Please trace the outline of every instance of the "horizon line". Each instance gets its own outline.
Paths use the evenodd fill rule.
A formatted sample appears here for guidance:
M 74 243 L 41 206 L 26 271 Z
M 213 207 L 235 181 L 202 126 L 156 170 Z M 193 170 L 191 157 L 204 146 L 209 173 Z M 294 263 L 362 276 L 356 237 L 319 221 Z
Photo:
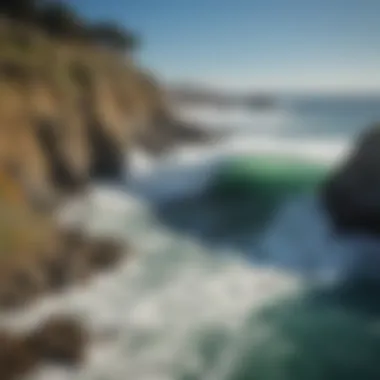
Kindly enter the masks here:
M 249 84 L 243 85 L 227 83 L 215 83 L 203 80 L 189 79 L 165 79 L 161 81 L 165 87 L 172 88 L 181 88 L 202 89 L 206 91 L 212 91 L 235 92 L 239 93 L 246 92 L 252 93 L 278 94 L 283 93 L 306 94 L 322 94 L 353 95 L 380 95 L 380 86 L 369 87 L 351 86 L 313 86 L 295 87 L 285 86 L 261 85 Z

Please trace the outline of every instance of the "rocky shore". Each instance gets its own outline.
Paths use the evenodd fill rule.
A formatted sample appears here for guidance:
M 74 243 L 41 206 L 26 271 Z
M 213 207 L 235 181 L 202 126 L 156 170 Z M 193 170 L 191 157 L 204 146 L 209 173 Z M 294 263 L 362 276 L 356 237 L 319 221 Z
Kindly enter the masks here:
M 129 172 L 125 164 L 131 148 L 140 147 L 155 155 L 180 143 L 206 140 L 208 136 L 196 127 L 187 125 L 174 118 L 161 86 L 151 74 L 137 64 L 134 58 L 137 37 L 113 23 L 90 23 L 65 5 L 34 0 L 3 2 L 0 6 L 0 313 L 26 307 L 38 298 L 87 281 L 95 274 L 110 268 L 131 251 L 125 244 L 114 239 L 90 236 L 76 227 L 63 227 L 56 218 L 57 212 L 70 198 L 85 194 L 89 185 L 95 180 L 118 181 Z M 23 373 L 33 369 L 45 358 L 56 355 L 78 363 L 83 344 L 79 327 L 58 319 L 25 338 L 0 332 L 0 378 L 6 380 L 18 379 Z
M 53 316 L 47 320 L 43 321 L 40 326 L 31 331 L 27 331 L 22 333 L 11 333 L 7 331 L 0 331 L 0 378 L 3 380 L 17 380 L 27 375 L 38 367 L 38 365 L 49 363 L 53 363 L 57 365 L 74 366 L 78 366 L 85 359 L 88 340 L 88 333 L 79 320 L 63 316 Z
M 139 66 L 134 56 L 134 36 L 114 25 L 90 23 L 65 6 L 37 1 L 19 1 L 0 3 L 0 314 L 26 308 L 43 296 L 57 293 L 70 287 L 86 284 L 96 274 L 113 268 L 122 260 L 127 260 L 134 249 L 117 239 L 91 236 L 77 226 L 63 226 L 58 219 L 59 210 L 73 197 L 84 195 L 93 181 L 118 181 L 128 174 L 128 153 L 137 147 L 157 155 L 180 144 L 209 141 L 211 136 L 196 126 L 187 124 L 176 118 L 170 107 L 167 95 L 153 75 Z M 363 233 L 377 236 L 380 231 L 380 206 L 378 150 L 380 143 L 380 127 L 374 126 L 361 137 L 354 151 L 330 177 L 321 189 L 320 196 L 337 233 Z M 89 338 L 85 326 L 67 316 L 56 316 L 43 322 L 34 331 L 15 333 L 0 330 L 0 380 L 16 380 L 46 362 L 68 365 L 81 365 Z M 264 99 L 260 107 L 266 107 L 271 101 Z
M 0 270 L 0 307 L 22 304 L 42 292 L 88 277 L 89 273 L 115 262 L 125 248 L 113 241 L 101 241 L 73 232 L 62 231 L 55 219 L 56 210 L 71 197 L 84 193 L 93 180 L 119 180 L 128 173 L 125 164 L 130 148 L 141 147 L 153 154 L 157 154 L 179 143 L 204 140 L 208 137 L 196 127 L 186 125 L 173 117 L 164 92 L 155 78 L 136 64 L 134 59 L 135 35 L 112 24 L 91 24 L 65 5 L 31 0 L 10 2 L 0 6 L 0 171 L 2 196 L 0 195 L 2 230 L 2 250 Z

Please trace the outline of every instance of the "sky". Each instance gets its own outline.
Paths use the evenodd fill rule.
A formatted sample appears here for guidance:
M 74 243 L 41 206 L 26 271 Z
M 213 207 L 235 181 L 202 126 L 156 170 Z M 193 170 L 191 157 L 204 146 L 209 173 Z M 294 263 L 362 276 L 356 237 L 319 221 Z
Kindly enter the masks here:
M 140 61 L 170 83 L 194 82 L 221 87 L 252 89 L 350 91 L 380 91 L 380 0 L 68 0 L 76 9 L 91 20 L 113 20 L 139 33 L 143 43 L 138 55 Z

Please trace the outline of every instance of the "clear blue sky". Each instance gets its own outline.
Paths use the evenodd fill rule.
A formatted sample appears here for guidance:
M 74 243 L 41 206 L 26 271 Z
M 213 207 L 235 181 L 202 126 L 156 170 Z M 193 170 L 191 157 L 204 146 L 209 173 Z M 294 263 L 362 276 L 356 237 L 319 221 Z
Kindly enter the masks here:
M 144 43 L 140 53 L 140 58 L 146 66 L 151 67 L 170 81 L 194 80 L 224 86 L 277 88 L 282 89 L 380 89 L 380 0 L 148 0 L 68 0 L 82 13 L 92 20 L 103 19 L 114 20 L 141 33 Z

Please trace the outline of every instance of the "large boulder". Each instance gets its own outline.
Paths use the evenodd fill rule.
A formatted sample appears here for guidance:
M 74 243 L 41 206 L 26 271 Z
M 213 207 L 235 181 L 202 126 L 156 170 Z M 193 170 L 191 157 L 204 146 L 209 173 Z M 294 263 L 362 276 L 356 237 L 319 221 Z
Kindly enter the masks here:
M 359 139 L 350 155 L 332 174 L 322 189 L 321 194 L 322 201 L 333 222 L 336 231 L 341 232 L 353 232 L 373 234 L 377 235 L 380 234 L 380 125 L 375 125 L 365 132 Z

